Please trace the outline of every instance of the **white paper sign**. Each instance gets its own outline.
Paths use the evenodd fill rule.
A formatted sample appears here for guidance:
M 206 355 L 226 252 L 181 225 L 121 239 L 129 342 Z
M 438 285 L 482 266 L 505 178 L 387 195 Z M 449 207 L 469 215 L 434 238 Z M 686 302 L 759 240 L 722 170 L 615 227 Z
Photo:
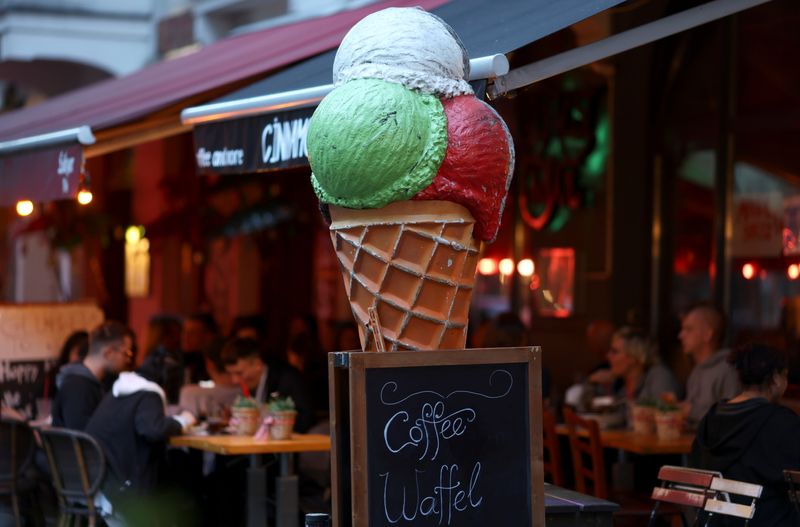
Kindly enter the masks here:
M 54 304 L 0 305 L 0 361 L 31 361 L 56 359 L 65 340 L 73 332 L 79 330 L 89 331 L 104 321 L 103 312 L 94 304 L 82 303 L 80 304 Z

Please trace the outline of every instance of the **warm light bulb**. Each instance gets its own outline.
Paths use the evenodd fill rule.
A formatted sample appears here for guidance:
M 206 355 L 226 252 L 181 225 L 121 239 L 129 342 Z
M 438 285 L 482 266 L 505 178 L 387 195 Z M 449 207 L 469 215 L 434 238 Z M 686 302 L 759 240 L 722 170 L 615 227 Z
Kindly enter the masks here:
M 796 280 L 800 275 L 800 266 L 797 265 L 799 264 L 790 264 L 787 269 L 787 273 L 788 277 L 792 280 Z
M 505 258 L 499 261 L 499 269 L 500 273 L 507 276 L 513 274 L 515 266 L 513 260 L 509 258 Z
M 77 196 L 77 200 L 79 204 L 84 205 L 91 203 L 93 196 L 92 192 L 87 190 L 81 190 Z
M 479 274 L 484 275 L 492 275 L 498 273 L 498 264 L 496 260 L 492 258 L 482 258 L 478 263 L 477 267 Z
M 524 277 L 531 277 L 534 273 L 535 267 L 534 262 L 530 259 L 524 259 L 519 261 L 517 265 L 517 270 L 520 275 Z
M 747 280 L 751 280 L 755 275 L 756 271 L 755 266 L 751 263 L 747 263 L 742 266 L 741 272 L 743 277 Z
M 137 226 L 129 226 L 125 232 L 125 238 L 126 242 L 130 244 L 137 244 L 142 237 L 142 231 L 141 227 Z
M 22 200 L 17 202 L 16 207 L 16 211 L 18 215 L 23 217 L 28 216 L 33 212 L 34 208 L 32 201 L 28 200 Z

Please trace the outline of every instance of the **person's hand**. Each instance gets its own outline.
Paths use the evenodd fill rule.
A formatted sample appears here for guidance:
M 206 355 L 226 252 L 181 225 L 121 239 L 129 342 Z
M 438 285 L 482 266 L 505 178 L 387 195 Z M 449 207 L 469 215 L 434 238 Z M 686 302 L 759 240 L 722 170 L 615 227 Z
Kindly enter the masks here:
M 610 369 L 602 369 L 594 372 L 589 376 L 588 381 L 591 383 L 605 385 L 613 383 L 615 378 Z
M 185 410 L 179 414 L 173 417 L 176 420 L 180 423 L 184 432 L 185 432 L 195 424 L 197 421 L 196 417 L 190 412 Z

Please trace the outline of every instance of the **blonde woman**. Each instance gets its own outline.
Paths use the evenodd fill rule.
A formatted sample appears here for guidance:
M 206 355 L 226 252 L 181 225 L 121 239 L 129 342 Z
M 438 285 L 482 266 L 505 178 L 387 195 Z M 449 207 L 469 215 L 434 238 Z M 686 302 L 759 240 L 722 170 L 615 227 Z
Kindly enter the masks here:
M 640 330 L 629 327 L 622 327 L 614 333 L 607 356 L 610 373 L 615 377 L 623 381 L 617 395 L 622 396 L 629 402 L 658 401 L 668 393 L 672 399 L 681 399 L 683 390 L 681 386 L 671 371 L 659 361 L 653 345 L 647 334 Z

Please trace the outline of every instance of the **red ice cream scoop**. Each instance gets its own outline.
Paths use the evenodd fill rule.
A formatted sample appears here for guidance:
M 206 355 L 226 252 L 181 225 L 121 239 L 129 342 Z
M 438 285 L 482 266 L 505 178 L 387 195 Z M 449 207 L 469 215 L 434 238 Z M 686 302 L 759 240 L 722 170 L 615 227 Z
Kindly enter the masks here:
M 475 238 L 485 241 L 492 241 L 497 235 L 514 167 L 514 153 L 513 144 L 508 128 L 500 116 L 487 104 L 470 94 L 442 100 L 447 122 L 448 142 L 444 159 L 432 183 L 414 196 L 414 200 L 443 200 L 457 203 L 467 208 L 476 220 L 473 234 Z

